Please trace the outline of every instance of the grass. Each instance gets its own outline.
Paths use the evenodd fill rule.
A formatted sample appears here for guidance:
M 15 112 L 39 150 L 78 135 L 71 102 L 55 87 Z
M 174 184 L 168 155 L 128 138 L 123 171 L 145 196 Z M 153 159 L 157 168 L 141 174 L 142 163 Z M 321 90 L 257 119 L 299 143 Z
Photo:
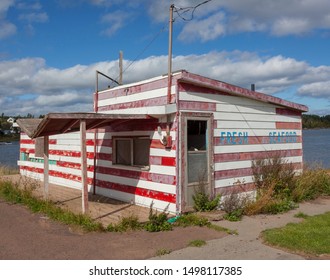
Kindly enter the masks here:
M 11 167 L 4 165 L 0 165 L 0 176 L 10 175 L 19 174 L 19 170 L 20 169 Z
M 170 249 L 162 248 L 160 250 L 159 248 L 156 252 L 156 256 L 162 256 L 168 254 L 172 253 L 171 252 L 171 251 Z
M 85 231 L 103 231 L 105 230 L 101 223 L 96 222 L 92 220 L 89 216 L 81 214 L 76 214 L 68 210 L 58 207 L 54 202 L 50 201 L 43 200 L 33 196 L 32 192 L 33 188 L 27 188 L 21 189 L 16 185 L 9 181 L 4 181 L 0 180 L 0 197 L 1 197 L 10 202 L 13 203 L 25 205 L 34 213 L 41 213 L 47 215 L 51 219 L 62 223 L 68 225 L 73 225 L 81 227 Z
M 295 252 L 302 252 L 306 254 L 313 255 L 330 254 L 330 212 L 321 215 L 304 217 L 306 218 L 302 222 L 297 224 L 291 223 L 282 228 L 268 230 L 264 231 L 262 235 L 267 244 L 284 248 L 288 249 Z
M 206 241 L 198 239 L 197 240 L 193 240 L 189 242 L 188 246 L 195 247 L 201 247 L 205 245 L 206 245 Z

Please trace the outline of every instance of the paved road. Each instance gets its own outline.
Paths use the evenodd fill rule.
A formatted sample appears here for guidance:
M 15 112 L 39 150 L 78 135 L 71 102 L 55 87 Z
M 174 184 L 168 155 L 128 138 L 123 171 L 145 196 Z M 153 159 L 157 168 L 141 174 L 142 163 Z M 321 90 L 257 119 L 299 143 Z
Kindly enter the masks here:
M 233 235 L 227 236 L 221 239 L 209 241 L 206 246 L 198 248 L 188 247 L 154 259 L 203 259 L 246 260 L 275 260 L 279 259 L 283 260 L 292 259 L 296 260 L 303 259 L 303 257 L 270 247 L 263 244 L 259 238 L 261 232 L 266 229 L 272 228 L 281 227 L 291 222 L 298 222 L 302 220 L 293 216 L 297 213 L 302 212 L 309 215 L 315 215 L 324 213 L 330 211 L 330 198 L 325 199 L 317 199 L 316 201 L 303 203 L 296 209 L 280 215 L 260 215 L 252 217 L 244 217 L 242 221 L 238 222 L 233 222 L 223 221 L 217 222 L 218 225 L 238 231 L 238 235 Z

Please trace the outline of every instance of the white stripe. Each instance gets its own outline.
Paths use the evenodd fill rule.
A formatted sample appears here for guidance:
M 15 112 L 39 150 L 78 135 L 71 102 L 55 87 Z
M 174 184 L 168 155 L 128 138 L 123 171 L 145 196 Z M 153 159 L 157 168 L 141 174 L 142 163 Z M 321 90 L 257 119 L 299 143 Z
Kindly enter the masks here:
M 274 107 L 264 102 L 263 102 L 239 96 L 233 96 L 217 94 L 200 93 L 192 92 L 180 92 L 179 95 L 180 100 L 192 101 L 201 102 L 210 102 L 224 104 L 250 106 L 256 106 L 260 107 L 265 106 Z
M 217 120 L 241 121 L 243 122 L 247 121 L 272 122 L 301 122 L 301 120 L 300 116 L 288 116 L 280 115 L 260 114 L 243 114 L 239 113 L 223 112 L 215 112 L 214 115 L 214 119 Z
M 235 161 L 227 162 L 215 163 L 214 166 L 215 171 L 229 170 L 234 169 L 246 168 L 250 168 L 252 165 L 253 160 L 248 160 L 244 161 Z M 287 163 L 290 162 L 294 163 L 298 163 L 302 162 L 302 156 L 297 156 L 295 157 L 283 157 L 283 163 Z
M 219 188 L 233 186 L 239 185 L 239 181 L 243 186 L 246 183 L 253 183 L 254 181 L 254 177 L 252 176 L 244 176 L 242 177 L 229 178 L 225 179 L 215 180 L 215 188 Z
M 274 129 L 272 130 L 276 129 L 276 123 L 274 122 L 260 122 L 256 121 L 252 122 L 253 121 L 245 122 L 246 121 L 241 122 L 229 120 L 218 120 L 217 123 L 217 128 L 226 129 Z
M 172 157 L 176 157 L 176 150 L 171 150 L 161 149 L 151 148 L 150 151 L 150 156 L 157 156 Z
M 161 88 L 159 89 L 151 90 L 133 94 L 131 94 L 124 96 L 114 97 L 101 100 L 99 100 L 98 105 L 100 107 L 109 105 L 122 104 L 124 103 L 150 99 L 155 98 L 162 97 L 167 95 L 167 89 L 165 88 Z
M 302 143 L 288 143 L 286 144 L 273 144 L 253 145 L 233 145 L 215 146 L 214 149 L 214 153 L 216 154 L 227 153 L 231 153 L 236 152 L 234 153 L 245 152 L 265 151 L 280 150 L 303 149 L 302 148 Z
M 151 165 L 150 168 L 149 172 L 152 173 L 157 174 L 168 175 L 175 176 L 176 174 L 176 167 L 174 166 L 169 166 L 155 165 Z
M 176 111 L 176 104 L 172 104 L 170 105 L 149 106 L 147 107 L 129 108 L 123 109 L 107 110 L 101 112 L 103 113 L 120 114 L 141 114 L 146 115 L 144 114 L 155 116 L 168 114 L 177 112 Z
M 125 185 L 135 187 L 156 191 L 173 194 L 177 193 L 176 192 L 176 186 L 174 185 L 165 184 L 152 182 L 139 179 L 135 179 L 118 176 L 104 174 L 96 173 L 96 178 L 103 181 L 114 183 Z

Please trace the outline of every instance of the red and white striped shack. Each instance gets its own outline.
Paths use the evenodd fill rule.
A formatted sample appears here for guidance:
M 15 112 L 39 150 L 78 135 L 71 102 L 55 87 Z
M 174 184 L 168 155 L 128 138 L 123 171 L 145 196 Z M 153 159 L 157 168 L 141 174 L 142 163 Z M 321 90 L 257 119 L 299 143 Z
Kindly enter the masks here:
M 253 192 L 254 188 L 251 164 L 256 158 L 268 158 L 276 152 L 288 162 L 292 162 L 297 170 L 302 169 L 303 158 L 301 113 L 309 110 L 306 106 L 294 103 L 272 96 L 198 75 L 183 70 L 173 73 L 170 79 L 166 75 L 101 91 L 94 94 L 94 113 L 49 113 L 42 119 L 20 120 L 19 124 L 24 132 L 21 134 L 19 167 L 21 174 L 70 188 L 82 188 L 85 198 L 87 191 L 124 201 L 147 207 L 153 203 L 153 207 L 173 213 L 180 213 L 190 209 L 193 203 L 192 196 L 196 187 L 203 181 L 210 195 L 223 194 L 234 192 Z

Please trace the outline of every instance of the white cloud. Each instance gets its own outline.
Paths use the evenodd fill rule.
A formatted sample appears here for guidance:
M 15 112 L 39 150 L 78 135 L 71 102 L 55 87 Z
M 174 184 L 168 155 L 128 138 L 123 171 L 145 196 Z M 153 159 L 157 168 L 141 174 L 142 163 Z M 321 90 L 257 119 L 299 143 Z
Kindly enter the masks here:
M 218 0 L 209 2 L 197 8 L 194 13 L 192 21 L 183 23 L 184 27 L 179 37 L 184 40 L 191 38 L 204 40 L 212 40 L 221 36 L 243 32 L 266 32 L 276 36 L 299 35 L 303 35 L 318 29 L 330 29 L 330 1 L 326 0 L 293 0 L 289 1 L 285 0 L 233 0 L 229 1 L 225 0 Z M 168 21 L 168 16 L 169 2 L 165 0 L 155 1 L 148 1 L 148 14 L 156 21 L 164 22 Z M 199 0 L 175 0 L 174 3 L 176 7 L 193 7 L 202 2 Z M 181 20 L 175 12 L 176 24 Z M 187 17 L 191 16 L 192 10 L 184 16 Z
M 48 17 L 47 13 L 43 12 L 31 12 L 33 13 L 21 14 L 19 17 L 20 20 L 24 20 L 30 23 L 36 22 L 39 23 L 47 22 L 48 21 Z
M 8 22 L 2 21 L 4 22 L 0 22 L 0 39 L 2 39 L 10 36 L 15 34 L 16 32 L 16 26 L 13 24 Z
M 117 11 L 116 12 L 105 14 L 107 15 L 102 16 L 101 21 L 103 23 L 109 25 L 109 27 L 102 31 L 102 35 L 103 34 L 107 36 L 111 36 L 114 34 L 120 29 L 127 24 L 131 15 L 129 12 Z
M 77 65 L 65 69 L 51 68 L 47 66 L 45 60 L 38 58 L 28 58 L 14 61 L 0 61 L 0 92 L 1 108 L 5 108 L 5 113 L 12 114 L 18 113 L 22 114 L 30 113 L 37 115 L 49 112 L 92 111 L 92 99 L 95 82 L 95 70 L 99 70 L 115 79 L 118 75 L 118 61 L 106 61 L 88 65 Z M 173 60 L 173 71 L 184 69 L 194 73 L 220 80 L 243 87 L 249 88 L 252 83 L 256 84 L 258 91 L 270 94 L 275 94 L 298 88 L 293 101 L 297 101 L 301 96 L 315 98 L 321 98 L 330 101 L 330 95 L 328 91 L 330 87 L 330 66 L 313 67 L 305 62 L 281 56 L 261 57 L 254 53 L 238 51 L 232 52 L 212 52 L 201 55 L 176 56 Z M 135 62 L 124 73 L 124 83 L 134 82 L 167 73 L 167 56 L 152 56 Z M 124 69 L 132 62 L 124 60 Z

